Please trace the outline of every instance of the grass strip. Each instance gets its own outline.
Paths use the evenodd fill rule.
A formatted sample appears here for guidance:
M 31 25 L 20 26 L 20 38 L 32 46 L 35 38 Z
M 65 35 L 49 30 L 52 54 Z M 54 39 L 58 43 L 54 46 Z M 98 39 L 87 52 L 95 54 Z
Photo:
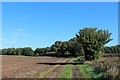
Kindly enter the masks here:
M 44 78 L 46 75 L 57 67 L 61 66 L 59 65 L 55 65 L 55 66 L 51 68 L 47 71 L 44 72 L 39 75 L 41 76 L 37 78 Z M 67 61 L 69 59 L 65 59 L 60 63 L 63 63 Z
M 97 70 L 94 66 L 90 66 L 89 64 L 77 64 L 77 66 L 79 70 L 79 71 L 81 74 L 82 75 L 81 78 L 98 78 L 102 77 L 103 73 L 98 69 Z M 77 58 L 76 59 L 75 61 L 78 63 L 82 63 L 82 61 Z
M 82 76 L 80 77 L 83 78 L 99 78 L 103 76 L 101 75 L 103 75 L 101 71 L 96 69 L 93 67 L 92 67 L 88 64 L 83 64 L 81 65 L 77 65 L 78 68 Z
M 73 78 L 72 71 L 72 69 L 73 65 L 71 64 L 67 64 L 69 65 L 65 65 L 65 66 L 62 70 L 58 75 L 56 78 Z M 73 59 L 72 59 L 67 63 L 72 63 L 73 61 Z

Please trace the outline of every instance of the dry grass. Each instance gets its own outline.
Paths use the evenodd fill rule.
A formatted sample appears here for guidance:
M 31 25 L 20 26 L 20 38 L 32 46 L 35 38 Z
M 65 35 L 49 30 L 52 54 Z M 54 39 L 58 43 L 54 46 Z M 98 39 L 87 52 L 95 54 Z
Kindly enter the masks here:
M 113 56 L 115 55 L 111 56 L 105 56 L 105 57 L 102 55 L 99 60 L 89 61 L 84 62 L 87 63 L 93 66 L 94 66 L 99 69 L 102 70 L 104 76 L 102 77 L 107 78 L 120 78 L 119 74 L 120 76 L 120 56 Z

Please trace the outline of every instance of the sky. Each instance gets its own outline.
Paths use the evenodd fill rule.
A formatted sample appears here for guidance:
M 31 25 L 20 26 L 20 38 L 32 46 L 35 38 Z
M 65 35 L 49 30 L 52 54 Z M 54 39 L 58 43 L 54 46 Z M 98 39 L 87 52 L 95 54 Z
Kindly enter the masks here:
M 113 46 L 118 44 L 118 3 L 116 2 L 3 2 L 2 5 L 2 48 L 11 48 L 16 47 L 14 48 L 32 47 L 34 51 L 37 47 L 41 48 L 46 47 L 50 47 L 56 41 L 67 41 L 72 38 L 75 37 L 76 33 L 78 33 L 79 30 L 84 28 L 87 27 L 91 27 L 106 30 L 108 29 L 112 34 L 111 37 L 114 40 L 105 45 L 108 46 Z

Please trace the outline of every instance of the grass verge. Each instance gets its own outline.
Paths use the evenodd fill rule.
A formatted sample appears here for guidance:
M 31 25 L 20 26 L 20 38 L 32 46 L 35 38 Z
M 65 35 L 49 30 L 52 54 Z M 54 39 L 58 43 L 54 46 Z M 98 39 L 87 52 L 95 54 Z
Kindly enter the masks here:
M 99 70 L 95 68 L 94 67 L 89 65 L 90 64 L 84 64 L 80 65 L 77 65 L 78 68 L 82 76 L 80 77 L 83 78 L 101 78 L 103 75 L 103 73 Z

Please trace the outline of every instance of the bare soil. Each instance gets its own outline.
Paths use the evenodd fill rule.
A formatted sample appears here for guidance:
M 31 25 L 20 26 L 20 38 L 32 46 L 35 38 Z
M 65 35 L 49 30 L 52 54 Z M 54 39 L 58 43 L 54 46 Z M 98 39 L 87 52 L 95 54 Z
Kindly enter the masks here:
M 81 75 L 77 66 L 78 65 L 73 65 L 72 71 L 73 75 L 73 78 L 80 78 Z
M 36 64 L 39 63 L 55 63 L 60 62 L 66 58 L 47 57 L 27 57 L 11 56 L 2 56 L 2 78 L 34 78 L 43 72 L 48 70 L 54 66 L 55 65 Z
M 64 67 L 64 65 L 59 65 L 61 66 L 57 67 L 48 74 L 45 78 L 56 78 L 56 77 L 59 73 Z M 65 62 L 63 63 L 69 63 L 67 62 L 71 59 L 69 59 Z

